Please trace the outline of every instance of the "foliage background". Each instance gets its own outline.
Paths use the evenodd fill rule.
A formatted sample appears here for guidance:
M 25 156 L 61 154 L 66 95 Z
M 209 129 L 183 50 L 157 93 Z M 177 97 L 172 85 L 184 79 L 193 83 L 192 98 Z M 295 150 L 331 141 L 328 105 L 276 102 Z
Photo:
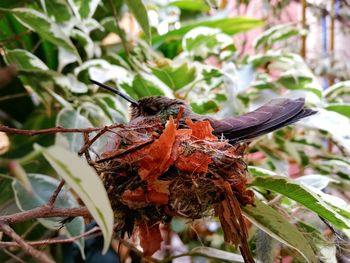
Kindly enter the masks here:
M 321 33 L 327 35 L 331 45 L 316 47 L 324 50 L 320 57 L 308 56 L 311 48 L 305 50 L 305 40 L 310 38 L 306 19 L 280 25 L 278 18 L 295 1 L 261 1 L 265 16 L 261 19 L 231 15 L 239 12 L 243 16 L 253 1 L 157 1 L 123 0 L 87 1 L 61 0 L 43 1 L 2 1 L 0 5 L 0 66 L 16 64 L 17 74 L 9 84 L 0 88 L 0 124 L 26 129 L 40 129 L 57 126 L 68 127 L 99 127 L 116 123 L 125 123 L 128 119 L 128 105 L 122 100 L 97 88 L 89 82 L 90 78 L 116 86 L 135 98 L 152 95 L 164 95 L 187 100 L 196 113 L 211 114 L 219 118 L 245 113 L 275 97 L 305 97 L 308 105 L 318 110 L 318 115 L 258 139 L 251 144 L 247 157 L 252 177 L 250 184 L 261 204 L 254 208 L 245 208 L 244 212 L 253 224 L 250 228 L 250 244 L 256 258 L 268 263 L 277 258 L 298 262 L 305 260 L 314 262 L 316 256 L 327 262 L 336 262 L 336 258 L 346 258 L 350 224 L 349 204 L 350 138 L 350 109 L 349 98 L 350 84 L 347 73 L 347 62 L 335 56 L 334 23 L 342 24 L 349 13 L 346 1 L 328 1 L 324 4 L 302 1 L 296 5 L 301 15 L 304 9 L 321 23 L 329 21 L 329 25 Z M 57 183 L 57 177 L 53 169 L 33 147 L 34 143 L 47 147 L 55 143 L 62 145 L 74 152 L 78 152 L 82 144 L 82 138 L 76 135 L 46 135 L 38 137 L 11 137 L 9 148 L 5 146 L 0 159 L 0 190 L 0 214 L 8 214 L 21 209 L 28 209 L 47 199 Z M 215 217 L 195 222 L 188 222 L 178 219 L 172 221 L 172 254 L 165 250 L 158 254 L 160 258 L 181 252 L 193 256 L 195 260 L 230 260 L 237 251 L 223 242 L 222 232 Z M 69 226 L 58 232 L 56 222 L 27 223 L 15 226 L 16 231 L 31 240 L 60 235 L 76 235 L 84 231 L 83 220 L 77 219 Z M 73 247 L 55 246 L 49 251 L 58 262 L 75 251 Z M 93 250 L 85 249 L 87 261 L 100 254 L 100 247 L 88 241 L 85 246 L 93 246 Z M 249 45 L 249 30 L 257 28 L 263 32 Z M 75 198 L 68 189 L 69 201 L 62 199 L 62 206 L 77 206 Z M 26 195 L 25 182 L 33 187 L 37 199 Z M 10 160 L 24 168 L 20 171 L 5 168 Z M 77 166 L 72 160 L 64 160 L 69 168 Z M 9 260 L 8 254 L 0 252 L 1 261 Z M 3 133 L 0 142 L 5 144 L 7 138 Z M 20 251 L 15 249 L 12 253 L 23 257 Z M 80 250 L 84 247 L 83 241 L 79 241 Z M 342 34 L 348 34 L 345 26 Z M 7 173 L 14 176 L 9 180 Z M 203 245 L 211 248 L 201 249 Z M 178 258 L 184 262 L 189 259 Z

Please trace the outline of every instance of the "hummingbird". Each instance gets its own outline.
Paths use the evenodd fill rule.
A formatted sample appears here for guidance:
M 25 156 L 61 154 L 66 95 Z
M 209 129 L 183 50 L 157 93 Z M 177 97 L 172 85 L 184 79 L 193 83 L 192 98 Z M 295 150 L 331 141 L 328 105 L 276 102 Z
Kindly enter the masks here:
M 230 117 L 220 120 L 215 119 L 209 116 L 194 113 L 189 105 L 185 101 L 178 99 L 173 99 L 163 96 L 151 96 L 142 98 L 137 101 L 127 95 L 112 87 L 91 79 L 91 82 L 120 96 L 131 103 L 131 115 L 130 124 L 135 124 L 144 123 L 155 118 L 159 118 L 167 120 L 170 115 L 176 116 L 182 107 L 182 115 L 180 123 L 184 123 L 185 118 L 189 118 L 193 121 L 208 121 L 212 126 L 214 135 L 225 138 L 232 144 L 240 142 L 249 141 L 255 138 L 271 132 L 294 123 L 304 118 L 308 117 L 318 112 L 305 107 L 305 98 L 300 98 L 296 99 L 282 98 L 273 99 L 256 109 L 243 115 Z

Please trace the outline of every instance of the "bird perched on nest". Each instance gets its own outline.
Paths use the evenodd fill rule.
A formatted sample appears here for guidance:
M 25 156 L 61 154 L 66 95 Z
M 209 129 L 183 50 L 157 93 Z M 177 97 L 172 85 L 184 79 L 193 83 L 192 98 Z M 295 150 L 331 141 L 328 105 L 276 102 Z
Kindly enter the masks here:
M 162 96 L 152 96 L 143 98 L 137 101 L 122 93 L 118 90 L 94 80 L 90 80 L 95 84 L 101 87 L 109 90 L 119 95 L 131 103 L 131 124 L 145 123 L 155 118 L 166 121 L 171 115 L 176 117 L 181 109 L 182 113 L 182 120 L 189 118 L 195 121 L 201 121 L 205 120 L 209 121 L 214 130 L 214 134 L 219 137 L 222 136 L 232 144 L 242 141 L 248 141 L 255 138 L 296 122 L 318 112 L 304 107 L 305 101 L 303 98 L 294 99 L 282 98 L 274 99 L 255 110 L 239 116 L 229 117 L 222 120 L 216 120 L 209 116 L 201 115 L 194 113 L 188 104 L 182 100 L 169 98 Z

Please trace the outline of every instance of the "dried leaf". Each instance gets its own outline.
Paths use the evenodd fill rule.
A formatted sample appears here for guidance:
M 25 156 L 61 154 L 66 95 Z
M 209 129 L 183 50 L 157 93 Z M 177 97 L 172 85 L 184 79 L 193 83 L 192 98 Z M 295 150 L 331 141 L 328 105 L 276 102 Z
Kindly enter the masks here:
M 136 188 L 138 189 L 132 190 L 126 190 L 122 195 L 122 200 L 129 208 L 134 209 L 145 207 L 148 205 L 147 199 L 146 195 L 144 191 L 141 187 Z
M 217 141 L 218 139 L 217 137 L 212 134 L 213 130 L 213 129 L 208 121 L 201 121 L 194 123 L 193 123 L 191 119 L 187 118 L 186 121 L 185 121 L 189 128 L 192 129 L 192 136 L 193 136 L 199 139 L 204 140 L 213 141 Z
M 176 127 L 174 121 L 172 117 L 170 117 L 169 121 L 161 136 L 155 141 L 146 149 L 146 156 L 138 163 L 140 164 L 139 175 L 142 179 L 142 180 L 151 181 L 155 180 L 169 168 L 172 163 L 172 161 L 169 162 L 171 155 L 176 134 Z
M 159 250 L 161 245 L 162 239 L 159 227 L 159 224 L 148 225 L 144 222 L 139 222 L 137 223 L 140 239 L 140 243 L 143 250 L 144 257 L 145 256 L 151 256 L 158 250 Z
M 175 164 L 176 168 L 180 170 L 180 171 L 192 173 L 207 173 L 209 164 L 212 163 L 211 157 L 201 152 L 197 151 L 193 153 L 188 155 L 184 154 L 180 154 L 178 158 L 176 159 Z M 184 151 L 183 149 L 182 152 Z

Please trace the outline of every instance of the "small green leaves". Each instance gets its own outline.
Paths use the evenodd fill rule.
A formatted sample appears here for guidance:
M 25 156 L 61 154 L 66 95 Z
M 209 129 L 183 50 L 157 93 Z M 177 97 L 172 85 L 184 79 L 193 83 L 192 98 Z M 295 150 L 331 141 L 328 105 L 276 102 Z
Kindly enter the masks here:
M 256 199 L 253 206 L 247 206 L 242 208 L 244 215 L 254 224 L 265 232 L 279 241 L 297 250 L 304 257 L 307 262 L 314 263 L 318 262 L 316 257 L 311 247 L 306 239 L 300 231 L 293 225 L 286 220 L 282 215 L 272 208 L 257 199 Z
M 104 237 L 103 253 L 106 253 L 110 245 L 113 231 L 113 225 L 114 215 L 105 189 L 102 182 L 96 173 L 94 169 L 87 164 L 86 161 L 78 157 L 78 155 L 59 146 L 52 146 L 43 150 L 43 152 L 45 157 L 51 165 L 56 171 L 78 195 L 82 200 L 97 223 L 100 227 Z

